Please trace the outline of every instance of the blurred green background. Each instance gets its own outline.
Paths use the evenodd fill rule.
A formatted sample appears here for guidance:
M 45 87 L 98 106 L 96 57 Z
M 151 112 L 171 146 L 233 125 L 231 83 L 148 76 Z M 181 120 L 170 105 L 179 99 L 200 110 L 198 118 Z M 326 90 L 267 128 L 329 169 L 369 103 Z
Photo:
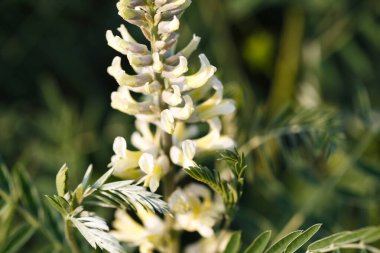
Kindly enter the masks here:
M 233 227 L 243 229 L 243 237 L 248 241 L 261 230 L 271 229 L 278 235 L 318 222 L 324 223 L 325 233 L 380 223 L 380 135 L 380 2 L 376 0 L 298 0 L 193 0 L 191 7 L 185 12 L 181 24 L 179 47 L 184 46 L 194 33 L 203 38 L 198 53 L 204 52 L 218 69 L 218 75 L 226 86 L 226 96 L 236 99 L 239 108 L 232 125 L 231 118 L 226 118 L 226 132 L 235 135 L 250 164 L 246 189 L 239 213 Z M 25 166 L 42 194 L 55 191 L 52 179 L 60 166 L 66 162 L 72 170 L 74 184 L 90 162 L 100 174 L 105 171 L 112 152 L 112 143 L 115 136 L 129 136 L 133 128 L 133 118 L 110 109 L 110 93 L 118 87 L 113 79 L 107 75 L 106 69 L 116 54 L 106 43 L 105 32 L 108 28 L 114 30 L 124 21 L 117 15 L 116 1 L 74 0 L 0 0 L 0 158 L 10 167 Z M 128 25 L 138 40 L 143 38 L 135 28 Z

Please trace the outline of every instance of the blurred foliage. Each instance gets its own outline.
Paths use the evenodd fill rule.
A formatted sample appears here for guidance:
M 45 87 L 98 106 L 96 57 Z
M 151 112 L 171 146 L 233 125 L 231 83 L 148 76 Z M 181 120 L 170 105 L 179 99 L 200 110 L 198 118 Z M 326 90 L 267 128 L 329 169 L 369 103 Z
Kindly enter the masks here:
M 247 180 L 239 212 L 233 226 L 243 229 L 243 240 L 246 244 L 261 231 L 272 230 L 272 235 L 277 238 L 299 228 L 319 222 L 324 223 L 322 233 L 351 229 L 371 224 L 378 225 L 380 221 L 379 185 L 380 175 L 380 101 L 378 97 L 380 90 L 380 2 L 376 0 L 297 0 L 193 0 L 193 4 L 182 18 L 181 41 L 185 42 L 195 33 L 203 38 L 198 52 L 207 52 L 226 86 L 227 95 L 236 99 L 239 110 L 234 118 L 225 118 L 225 131 L 235 135 L 248 160 Z M 112 50 L 106 47 L 105 30 L 118 27 L 122 20 L 115 13 L 115 1 L 1 0 L 0 6 L 0 157 L 9 165 L 24 164 L 41 192 L 52 193 L 55 185 L 50 182 L 59 167 L 65 162 L 78 171 L 72 170 L 73 178 L 78 180 L 89 163 L 93 163 L 99 175 L 105 172 L 112 151 L 111 144 L 115 135 L 129 136 L 133 128 L 132 119 L 110 109 L 110 93 L 117 87 L 105 71 L 113 56 Z

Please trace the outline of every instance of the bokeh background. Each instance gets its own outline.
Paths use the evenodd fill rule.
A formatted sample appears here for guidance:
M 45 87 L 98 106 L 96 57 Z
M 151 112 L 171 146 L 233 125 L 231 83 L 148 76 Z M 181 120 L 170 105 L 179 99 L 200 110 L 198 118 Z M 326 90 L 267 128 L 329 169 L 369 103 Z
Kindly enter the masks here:
M 184 46 L 194 33 L 203 38 L 198 53 L 205 52 L 218 70 L 218 74 L 226 88 L 226 96 L 236 99 L 239 110 L 236 115 L 225 119 L 225 131 L 236 137 L 240 150 L 246 153 L 249 166 L 246 188 L 238 215 L 233 225 L 233 229 L 243 229 L 243 239 L 248 242 L 261 231 L 271 229 L 277 236 L 319 222 L 324 223 L 324 234 L 345 229 L 352 229 L 367 225 L 378 225 L 380 221 L 380 113 L 380 2 L 376 0 L 195 0 L 182 18 L 179 47 Z M 115 136 L 129 136 L 133 128 L 133 118 L 110 109 L 110 93 L 118 87 L 106 70 L 116 53 L 106 45 L 105 34 L 106 29 L 116 29 L 123 21 L 116 13 L 116 1 L 76 0 L 0 0 L 0 159 L 11 168 L 21 166 L 29 172 L 41 193 L 48 194 L 54 191 L 53 179 L 59 167 L 65 162 L 71 167 L 73 185 L 84 172 L 88 164 L 92 163 L 99 174 L 105 171 L 112 152 L 112 143 Z M 143 41 L 137 30 L 131 27 L 133 35 Z M 195 56 L 192 67 L 197 68 Z

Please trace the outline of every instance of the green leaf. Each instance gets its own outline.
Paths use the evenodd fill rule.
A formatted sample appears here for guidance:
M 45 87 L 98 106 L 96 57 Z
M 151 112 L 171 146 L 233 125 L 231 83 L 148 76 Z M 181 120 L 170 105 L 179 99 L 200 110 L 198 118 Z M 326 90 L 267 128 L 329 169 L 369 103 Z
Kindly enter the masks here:
M 372 231 L 374 227 L 368 227 L 370 228 L 365 228 L 350 232 L 348 232 L 335 239 L 333 243 L 336 245 L 346 244 L 362 240 L 368 234 Z
M 262 253 L 265 249 L 271 237 L 271 231 L 265 231 L 257 237 L 256 238 L 244 252 L 245 253 Z
M 366 243 L 370 243 L 380 240 L 380 227 L 378 227 L 376 228 L 365 236 L 363 239 L 363 242 Z
M 109 228 L 106 223 L 102 218 L 95 216 L 88 216 L 86 217 L 74 218 L 70 218 L 71 221 L 78 230 L 91 246 L 96 249 L 98 247 L 102 249 L 106 250 L 111 253 L 125 253 L 123 248 L 115 237 L 109 233 Z
M 19 252 L 19 251 L 29 240 L 32 237 L 36 230 L 35 228 L 27 224 L 24 224 L 16 228 L 7 240 L 7 242 L 5 246 L 1 251 L 3 253 L 12 253 Z
M 341 232 L 329 236 L 319 240 L 312 243 L 308 246 L 308 251 L 316 251 L 319 249 L 325 248 L 331 246 L 329 245 L 333 244 L 334 240 L 339 237 L 348 233 L 350 232 Z
M 308 241 L 309 241 L 312 236 L 320 229 L 321 225 L 322 224 L 316 224 L 314 225 L 305 231 L 292 241 L 288 246 L 285 251 L 285 253 L 292 253 L 299 249 L 301 247 Z
M 109 170 L 98 179 L 91 187 L 91 188 L 96 189 L 100 188 L 111 176 L 113 172 L 113 169 L 111 169 Z
M 34 217 L 39 217 L 41 214 L 42 207 L 40 206 L 42 205 L 39 196 L 38 192 L 30 177 L 30 176 L 26 170 L 22 168 L 17 168 L 19 169 L 14 170 L 14 181 L 17 185 L 20 191 L 20 196 L 22 203 L 26 209 L 28 209 Z
M 45 195 L 45 196 L 52 207 L 53 207 L 58 211 L 64 216 L 66 216 L 68 214 L 67 210 L 63 207 L 61 205 L 56 199 L 47 195 Z
M 238 232 L 234 232 L 231 238 L 224 251 L 224 253 L 238 253 L 239 249 L 240 249 L 241 241 L 241 233 L 240 231 Z
M 12 180 L 8 170 L 5 165 L 1 164 L 0 167 L 0 190 L 1 190 L 9 194 L 11 192 L 12 184 L 11 186 Z
M 56 187 L 58 195 L 63 197 L 67 191 L 68 187 L 68 168 L 65 163 L 60 169 L 56 176 Z
M 91 165 L 89 165 L 83 178 L 81 184 L 83 188 L 84 189 L 85 189 L 88 183 L 90 177 L 92 173 L 93 166 Z
M 299 231 L 295 231 L 287 235 L 274 244 L 267 250 L 266 249 L 265 253 L 280 253 L 284 251 L 292 241 L 296 238 L 301 234 L 302 234 L 302 231 L 298 230 Z

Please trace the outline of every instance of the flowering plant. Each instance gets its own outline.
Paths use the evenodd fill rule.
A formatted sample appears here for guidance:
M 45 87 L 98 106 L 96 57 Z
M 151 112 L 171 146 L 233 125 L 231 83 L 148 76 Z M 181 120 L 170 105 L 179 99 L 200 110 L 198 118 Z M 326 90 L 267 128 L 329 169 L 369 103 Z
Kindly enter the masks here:
M 0 213 L 1 222 L 16 208 L 32 227 L 22 227 L 11 235 L 13 239 L 0 248 L 1 252 L 14 252 L 26 242 L 38 227 L 53 246 L 54 252 L 88 252 L 88 244 L 80 243 L 75 234 L 76 228 L 92 248 L 118 253 L 134 247 L 140 252 L 184 252 L 237 253 L 242 249 L 240 232 L 233 232 L 228 229 L 237 210 L 237 204 L 242 195 L 247 165 L 243 155 L 234 149 L 235 141 L 230 136 L 223 134 L 221 117 L 235 112 L 235 105 L 232 100 L 223 98 L 223 85 L 215 75 L 216 71 L 204 54 L 199 54 L 200 66 L 198 71 L 190 71 L 188 64 L 190 56 L 196 51 L 200 38 L 195 35 L 186 47 L 180 50 L 176 49 L 180 19 L 184 11 L 190 4 L 191 0 L 120 0 L 117 4 L 120 16 L 126 21 L 139 27 L 148 45 L 136 41 L 123 24 L 119 28 L 120 36 L 107 31 L 106 36 L 109 46 L 125 56 L 135 73 L 130 75 L 121 67 L 123 58 L 116 56 L 107 72 L 115 79 L 119 86 L 111 95 L 111 107 L 134 117 L 136 130 L 129 138 L 116 137 L 113 144 L 114 155 L 110 159 L 109 170 L 91 184 L 90 179 L 93 169 L 89 166 L 80 184 L 71 191 L 68 186 L 69 168 L 63 164 L 56 177 L 56 195 L 46 197 L 51 206 L 59 212 L 64 221 L 64 233 L 60 230 L 59 220 L 39 199 L 31 181 L 22 170 L 10 174 L 4 166 L 0 171 L 0 188 L 1 204 L 6 203 Z M 379 249 L 369 244 L 380 239 L 380 227 L 369 227 L 361 229 L 334 234 L 310 244 L 307 249 L 307 253 L 326 252 L 353 249 L 378 253 Z M 290 233 L 270 244 L 271 232 L 266 231 L 257 236 L 243 252 L 248 253 L 293 253 L 310 240 L 322 225 L 317 224 L 303 231 L 299 230 Z M 87 208 L 91 205 L 115 209 L 111 230 L 105 220 Z M 219 151 L 219 161 L 213 170 L 199 164 L 203 156 Z M 30 207 L 30 212 L 16 207 L 18 202 Z M 193 243 L 185 239 L 190 233 L 195 239 Z M 258 145 L 259 141 L 253 137 L 251 144 Z M 7 231 L 10 223 L 4 222 Z M 299 132 L 299 126 L 292 130 Z

